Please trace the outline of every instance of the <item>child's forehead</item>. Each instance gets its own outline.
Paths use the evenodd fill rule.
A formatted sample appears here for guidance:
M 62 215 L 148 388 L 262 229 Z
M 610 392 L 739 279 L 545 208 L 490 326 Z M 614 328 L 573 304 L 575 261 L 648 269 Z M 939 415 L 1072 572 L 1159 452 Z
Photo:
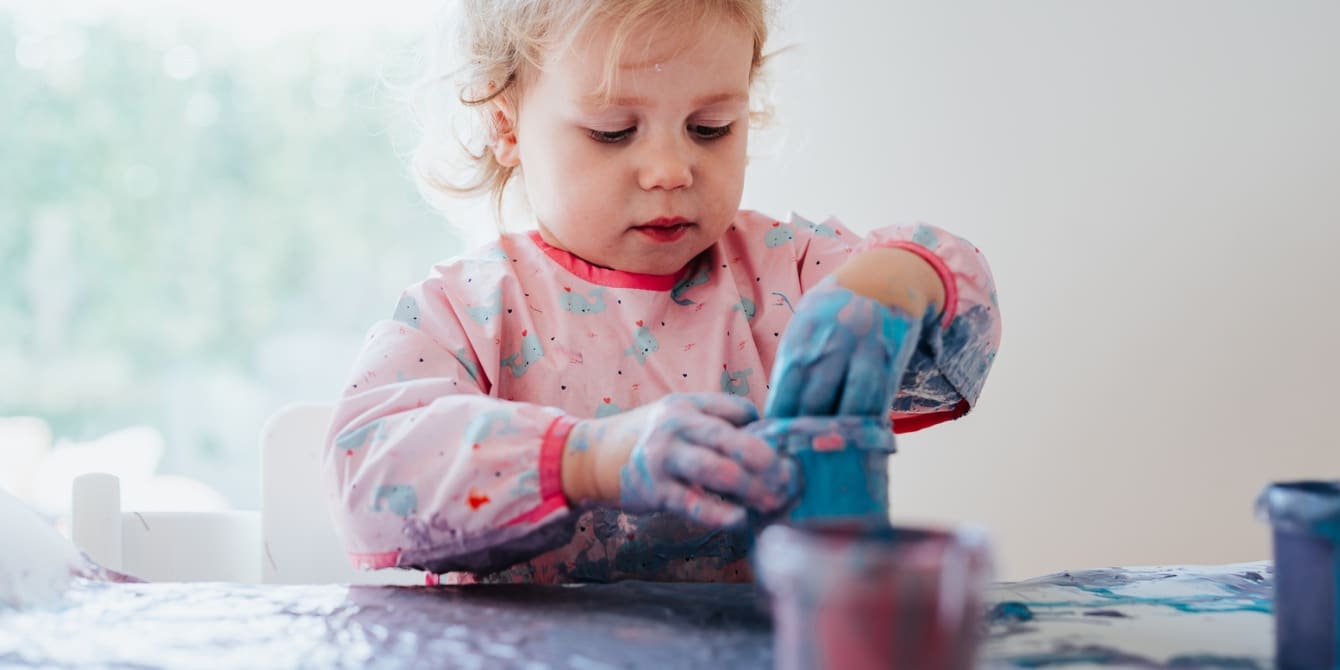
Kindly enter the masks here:
M 559 75 L 573 87 L 585 89 L 583 97 L 607 97 L 608 89 L 621 79 L 620 74 L 643 72 L 669 77 L 676 72 L 692 72 L 698 77 L 710 79 L 739 73 L 747 80 L 752 71 L 753 57 L 752 33 L 737 21 L 725 20 L 711 21 L 703 20 L 696 23 L 635 25 L 620 42 L 613 24 L 595 24 L 575 34 L 566 48 L 550 57 L 544 68 L 546 72 Z

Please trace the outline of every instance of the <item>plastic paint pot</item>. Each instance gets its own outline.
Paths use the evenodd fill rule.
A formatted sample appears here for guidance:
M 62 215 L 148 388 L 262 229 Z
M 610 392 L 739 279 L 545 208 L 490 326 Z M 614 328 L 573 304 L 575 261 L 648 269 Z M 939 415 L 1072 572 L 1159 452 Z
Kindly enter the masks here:
M 1276 483 L 1266 488 L 1256 501 L 1257 514 L 1272 523 L 1275 570 L 1275 630 L 1277 667 L 1289 669 L 1340 668 L 1340 481 L 1297 481 Z
M 786 670 L 827 668 L 849 670 L 952 670 L 973 668 L 981 632 L 984 591 L 992 576 L 989 546 L 982 531 L 967 528 L 955 531 L 897 528 L 874 530 L 855 528 L 803 529 L 774 524 L 763 531 L 755 548 L 756 573 L 771 599 L 774 634 L 775 667 Z
M 763 438 L 778 451 L 792 457 L 798 465 L 802 480 L 800 493 L 796 502 L 780 520 L 785 523 L 801 526 L 838 524 L 871 528 L 888 526 L 888 459 L 895 449 L 894 437 L 888 422 L 882 418 L 857 416 L 764 419 L 749 425 L 746 430 Z

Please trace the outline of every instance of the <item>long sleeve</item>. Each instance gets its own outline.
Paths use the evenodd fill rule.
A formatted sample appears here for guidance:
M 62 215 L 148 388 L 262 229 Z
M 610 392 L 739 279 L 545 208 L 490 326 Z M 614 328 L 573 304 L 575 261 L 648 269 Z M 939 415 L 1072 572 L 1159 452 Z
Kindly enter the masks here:
M 941 229 L 923 224 L 890 226 L 877 229 L 862 239 L 834 219 L 818 224 L 793 216 L 789 225 L 800 248 L 797 256 L 802 288 L 808 288 L 830 274 L 853 255 L 874 247 L 898 247 L 916 253 L 932 266 L 944 284 L 946 300 L 938 323 L 927 323 L 890 411 L 896 433 L 906 433 L 965 415 L 977 402 L 1000 344 L 1001 322 L 993 277 L 983 253 L 970 242 Z
M 503 298 L 498 291 L 471 302 L 467 293 L 439 275 L 411 287 L 399 301 L 394 318 L 373 325 L 337 406 L 328 435 L 324 469 L 336 523 L 354 565 L 361 568 L 410 567 L 439 572 L 458 570 L 485 572 L 501 569 L 568 542 L 572 535 L 572 513 L 561 491 L 561 453 L 574 420 L 557 408 L 496 398 L 498 373 L 512 374 L 533 343 L 497 327 Z M 520 352 L 509 360 L 500 354 L 506 347 Z

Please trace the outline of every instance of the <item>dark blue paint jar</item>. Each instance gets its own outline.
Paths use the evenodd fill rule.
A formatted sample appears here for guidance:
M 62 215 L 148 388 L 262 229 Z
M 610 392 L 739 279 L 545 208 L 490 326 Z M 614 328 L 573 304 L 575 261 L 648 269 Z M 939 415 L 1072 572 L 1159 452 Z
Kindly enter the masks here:
M 1286 669 L 1340 669 L 1340 481 L 1296 481 L 1272 484 L 1263 491 L 1256 502 L 1257 514 L 1272 523 L 1275 569 L 1275 629 L 1277 666 Z

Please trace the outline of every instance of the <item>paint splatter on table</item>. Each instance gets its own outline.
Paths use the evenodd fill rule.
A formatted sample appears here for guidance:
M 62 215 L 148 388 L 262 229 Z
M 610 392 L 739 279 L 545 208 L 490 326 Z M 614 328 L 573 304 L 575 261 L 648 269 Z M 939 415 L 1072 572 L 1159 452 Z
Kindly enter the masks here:
M 1163 668 L 1268 668 L 1273 667 L 1273 569 L 1269 561 L 1234 565 L 1118 568 L 1061 573 L 1021 582 L 996 584 L 989 592 L 988 637 L 982 652 L 989 668 L 1105 668 L 1116 667 Z
M 752 585 L 627 583 L 568 586 L 372 587 L 211 584 L 131 584 L 78 581 L 63 607 L 55 610 L 0 611 L 0 666 L 219 668 L 359 667 L 680 668 L 771 668 L 771 627 L 764 599 Z M 1268 562 L 1227 566 L 1118 569 L 1066 573 L 991 587 L 983 668 L 1089 667 L 1262 668 L 1270 667 L 1272 571 Z

